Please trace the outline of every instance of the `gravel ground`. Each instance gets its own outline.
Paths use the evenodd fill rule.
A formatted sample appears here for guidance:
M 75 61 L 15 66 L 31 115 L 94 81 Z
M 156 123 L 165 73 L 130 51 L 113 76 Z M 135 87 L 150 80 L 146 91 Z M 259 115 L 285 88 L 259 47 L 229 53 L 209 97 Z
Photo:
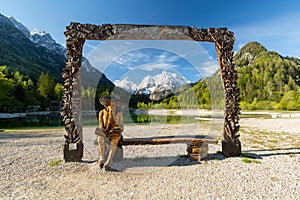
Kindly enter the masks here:
M 226 158 L 219 153 L 222 147 L 218 144 L 209 146 L 210 159 L 200 163 L 190 162 L 185 156 L 185 145 L 135 146 L 124 147 L 124 161 L 112 164 L 116 171 L 104 172 L 97 167 L 96 163 L 97 159 L 96 146 L 92 144 L 95 137 L 93 133 L 94 128 L 85 128 L 85 145 L 83 162 L 79 163 L 74 162 L 70 163 L 61 162 L 53 166 L 49 166 L 50 162 L 62 160 L 62 147 L 64 130 L 46 130 L 7 132 L 0 132 L 0 181 L 0 199 L 294 199 L 300 199 L 300 118 L 278 119 L 241 119 L 241 137 L 243 156 Z M 214 128 L 206 125 L 184 124 L 186 125 L 177 125 L 126 126 L 124 137 L 130 137 L 153 133 L 161 135 L 166 134 L 180 135 L 184 132 L 191 133 L 203 133 Z M 215 136 L 215 130 L 210 133 Z

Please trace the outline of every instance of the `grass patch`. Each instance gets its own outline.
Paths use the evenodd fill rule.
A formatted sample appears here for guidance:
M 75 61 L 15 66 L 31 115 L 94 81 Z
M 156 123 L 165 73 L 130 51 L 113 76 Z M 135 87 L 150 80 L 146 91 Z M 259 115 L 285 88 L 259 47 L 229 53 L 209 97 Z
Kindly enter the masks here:
M 243 158 L 242 157 L 242 162 L 248 163 L 252 163 L 261 164 L 261 161 L 257 160 L 257 157 L 255 155 L 251 155 L 246 153 L 242 153 L 241 155 Z
M 247 158 L 243 158 L 242 161 L 243 162 L 247 163 L 251 163 L 252 161 L 251 160 Z
M 248 142 L 251 143 L 255 144 L 264 145 L 265 143 L 265 141 L 261 140 L 254 139 L 252 138 L 253 139 L 248 139 Z
M 280 180 L 276 177 L 270 177 L 270 180 L 275 182 Z
M 289 139 L 293 140 L 296 139 L 292 136 L 289 135 L 285 137 L 284 140 L 289 140 Z
M 256 136 L 256 132 L 254 131 L 248 131 L 250 132 L 245 132 L 247 133 L 245 134 L 254 135 L 254 138 Z
M 268 140 L 268 142 L 274 143 L 278 143 L 278 140 Z
M 53 166 L 57 165 L 63 161 L 61 160 L 55 160 L 57 161 L 53 161 L 48 164 L 48 166 L 52 167 Z
M 250 161 L 252 161 L 252 162 L 257 164 L 261 164 L 261 161 L 254 159 Z
M 270 149 L 276 149 L 280 147 L 270 144 L 269 144 L 266 146 Z

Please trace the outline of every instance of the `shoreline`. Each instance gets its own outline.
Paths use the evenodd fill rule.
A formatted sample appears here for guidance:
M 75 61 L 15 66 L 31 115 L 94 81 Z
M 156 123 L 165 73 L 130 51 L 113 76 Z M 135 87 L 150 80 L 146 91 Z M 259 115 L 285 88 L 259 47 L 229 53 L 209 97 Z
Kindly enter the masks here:
M 223 110 L 215 110 L 195 109 L 185 109 L 181 110 L 175 109 L 152 109 L 150 110 L 144 111 L 150 115 L 176 115 L 195 116 L 206 116 L 210 115 L 215 116 L 213 115 L 223 116 L 224 112 Z M 273 118 L 300 118 L 300 111 L 276 111 L 271 110 L 263 111 L 265 110 L 260 111 L 256 111 L 254 110 L 252 111 L 241 111 L 241 115 L 270 115 L 272 119 Z

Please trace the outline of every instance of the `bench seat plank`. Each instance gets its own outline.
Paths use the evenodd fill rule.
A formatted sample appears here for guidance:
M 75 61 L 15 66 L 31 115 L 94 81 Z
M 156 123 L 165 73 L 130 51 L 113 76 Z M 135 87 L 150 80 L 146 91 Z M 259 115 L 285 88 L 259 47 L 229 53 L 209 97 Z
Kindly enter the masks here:
M 123 141 L 120 141 L 120 145 L 124 146 L 131 145 L 153 145 L 172 144 L 185 143 L 187 144 L 198 145 L 202 143 L 207 143 L 216 144 L 218 139 L 206 136 L 201 136 L 185 135 L 183 136 L 160 136 L 156 137 L 140 138 L 124 138 Z

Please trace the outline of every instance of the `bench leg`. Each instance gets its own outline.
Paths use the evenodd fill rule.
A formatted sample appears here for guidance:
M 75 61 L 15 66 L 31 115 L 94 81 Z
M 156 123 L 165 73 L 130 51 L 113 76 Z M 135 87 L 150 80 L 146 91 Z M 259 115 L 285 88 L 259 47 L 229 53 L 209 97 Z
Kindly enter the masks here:
M 202 143 L 198 144 L 188 144 L 187 153 L 188 151 L 188 157 L 193 161 L 199 161 L 207 159 L 209 155 L 208 152 L 208 144 L 206 143 Z

